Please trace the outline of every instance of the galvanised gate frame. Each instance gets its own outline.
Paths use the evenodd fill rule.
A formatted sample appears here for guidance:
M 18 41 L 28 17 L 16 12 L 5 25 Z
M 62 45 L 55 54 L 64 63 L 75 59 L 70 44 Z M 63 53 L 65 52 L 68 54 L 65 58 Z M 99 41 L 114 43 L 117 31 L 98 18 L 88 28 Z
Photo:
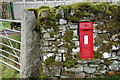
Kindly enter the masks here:
M 11 38 L 9 38 L 8 34 L 9 36 L 9 31 L 12 32 L 21 34 L 21 31 L 9 29 L 4 27 L 3 23 L 1 22 L 8 22 L 21 23 L 21 21 L 17 20 L 10 20 L 4 19 L 0 19 L 0 29 L 2 29 L 3 30 L 1 34 L 0 35 L 1 38 L 6 39 L 7 39 L 10 45 L 4 43 L 0 41 L 0 45 L 3 46 L 4 46 L 13 50 L 13 53 L 11 53 L 1 48 L 0 51 L 1 51 L 0 56 L 1 57 L 2 57 L 11 61 L 14 63 L 17 63 L 15 64 L 20 65 L 20 61 L 19 63 L 20 59 L 21 58 L 17 55 L 16 51 L 20 52 L 19 53 L 22 51 L 16 48 L 12 46 L 14 45 L 11 43 L 13 42 L 17 43 L 21 44 L 21 42 Z M 5 60 L 0 59 L 0 63 L 1 62 L 5 64 L 18 71 L 19 71 L 21 70 L 12 65 L 7 62 L 3 61 Z M 13 60 L 13 59 L 6 56 L 2 54 L 2 52 L 12 56 L 13 57 L 14 57 L 19 61 Z M 5 35 L 2 35 L 3 34 Z M 12 41 L 12 42 L 11 42 L 11 41 Z

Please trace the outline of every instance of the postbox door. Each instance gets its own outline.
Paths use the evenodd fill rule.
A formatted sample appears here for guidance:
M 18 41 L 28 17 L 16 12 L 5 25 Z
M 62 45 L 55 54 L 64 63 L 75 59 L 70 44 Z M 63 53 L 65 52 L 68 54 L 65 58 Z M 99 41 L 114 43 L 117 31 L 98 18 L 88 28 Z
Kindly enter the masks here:
M 91 30 L 82 30 L 80 33 L 81 38 L 80 39 L 80 57 L 83 59 L 88 59 L 93 57 L 93 34 Z

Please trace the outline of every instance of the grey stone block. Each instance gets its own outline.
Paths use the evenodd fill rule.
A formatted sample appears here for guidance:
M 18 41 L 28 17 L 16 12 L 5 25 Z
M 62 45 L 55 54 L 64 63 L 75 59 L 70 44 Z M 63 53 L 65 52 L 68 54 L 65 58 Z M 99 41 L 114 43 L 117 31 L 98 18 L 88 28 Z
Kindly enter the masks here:
M 84 66 L 84 71 L 87 73 L 94 73 L 96 70 L 96 68 L 91 68 L 87 66 L 85 68 Z
M 78 30 L 73 30 L 73 36 L 78 36 Z
M 44 33 L 43 38 L 50 38 L 50 34 L 48 33 Z
M 85 73 L 81 72 L 83 73 L 75 74 L 74 78 L 85 78 Z
M 62 19 L 60 19 L 59 22 L 59 24 L 66 24 L 68 22 L 66 20 Z
M 119 70 L 120 66 L 119 68 L 119 62 L 118 61 L 114 61 L 113 63 L 109 65 L 109 69 L 112 70 L 117 70 L 115 71 Z
M 110 58 L 111 56 L 111 54 L 106 52 L 103 53 L 103 58 Z
M 95 68 L 99 66 L 95 64 L 94 64 L 92 64 L 88 65 L 92 68 Z
M 72 28 L 73 30 L 76 29 L 77 30 L 78 29 L 78 25 L 77 25 L 71 24 L 73 25 L 69 25 L 71 30 Z

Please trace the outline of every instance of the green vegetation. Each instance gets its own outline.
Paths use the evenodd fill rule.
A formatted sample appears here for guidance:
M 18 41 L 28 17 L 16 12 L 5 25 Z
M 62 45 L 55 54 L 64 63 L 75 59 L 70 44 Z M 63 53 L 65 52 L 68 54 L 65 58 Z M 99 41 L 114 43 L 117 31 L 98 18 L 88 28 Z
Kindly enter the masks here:
M 53 38 L 54 38 L 54 35 L 56 35 L 56 32 L 50 32 L 50 37 Z
M 19 78 L 20 77 L 19 72 L 13 69 L 6 65 L 1 63 L 2 69 L 1 67 L 2 73 L 2 78 Z M 8 37 L 16 40 L 21 41 L 21 36 L 19 35 L 9 35 Z M 2 45 L 2 49 L 9 52 L 14 54 L 13 50 L 12 49 Z M 18 43 L 16 43 L 12 41 L 11 42 L 14 48 L 20 49 L 20 44 Z M 14 66 L 18 68 L 21 66 L 17 65 L 14 63 L 6 59 L 3 60 Z M 3 52 L 2 53 L 2 54 L 8 57 L 13 59 L 14 60 L 18 61 L 17 58 L 14 57 L 9 55 L 10 54 L 7 54 Z M 2 43 L 9 45 L 10 45 L 9 41 L 6 39 L 2 38 Z M 20 52 L 16 51 L 17 55 L 20 56 Z
M 64 64 L 65 67 L 70 68 L 75 67 L 75 62 L 76 64 L 77 60 L 67 60 Z
M 18 41 L 21 41 L 21 35 L 10 35 L 7 37 L 14 39 Z M 11 41 L 12 44 L 14 48 L 20 49 L 20 44 L 13 41 Z M 7 51 L 13 53 L 13 50 L 5 46 L 2 46 L 2 49 Z M 4 38 L 2 38 L 2 43 L 9 45 L 10 45 L 9 40 Z M 19 55 L 19 52 L 18 53 Z
M 113 71 L 109 71 L 111 72 L 107 72 L 104 74 L 95 74 L 96 78 L 95 76 L 96 80 L 98 78 L 102 79 L 115 80 L 119 80 L 120 78 L 120 74 L 116 74 L 120 72 Z
M 4 27 L 4 28 L 8 28 L 9 29 L 11 27 L 9 22 L 2 22 L 2 23 Z M 2 27 L 1 23 L 0 26 L 0 31 L 3 31 L 3 29 L 1 29 Z
M 1 76 L 3 77 L 1 78 L 20 78 L 20 76 L 19 72 L 15 70 L 4 64 L 3 65 L 0 61 L 0 67 L 1 65 L 0 70 L 1 72 L 0 73 L 3 75 L 0 75 Z
M 46 66 L 50 65 L 55 62 L 53 55 L 52 57 L 47 58 L 44 63 Z
M 69 21 L 78 21 L 82 19 L 84 17 L 88 17 L 94 15 L 95 15 L 95 18 L 94 19 L 92 18 L 93 20 L 98 18 L 100 18 L 97 20 L 106 19 L 107 19 L 107 15 L 108 16 L 118 17 L 119 13 L 118 12 L 119 9 L 118 8 L 119 6 L 107 3 L 107 2 L 93 4 L 89 2 L 78 2 L 78 3 L 67 5 L 61 5 L 58 7 L 57 8 L 52 6 L 53 7 L 44 6 L 38 7 L 40 8 L 32 9 L 34 8 L 30 9 L 27 9 L 25 10 L 34 11 L 36 16 L 38 20 L 38 29 L 40 29 L 39 27 L 43 26 L 42 25 L 43 20 L 48 20 L 48 19 L 52 21 L 56 21 L 60 19 L 62 17 L 62 13 L 61 15 L 60 13 L 62 9 L 65 14 L 65 19 Z M 71 11 L 74 10 L 74 14 L 72 15 L 71 16 Z M 46 15 L 45 17 L 45 14 L 43 18 L 43 15 L 40 14 L 45 13 Z

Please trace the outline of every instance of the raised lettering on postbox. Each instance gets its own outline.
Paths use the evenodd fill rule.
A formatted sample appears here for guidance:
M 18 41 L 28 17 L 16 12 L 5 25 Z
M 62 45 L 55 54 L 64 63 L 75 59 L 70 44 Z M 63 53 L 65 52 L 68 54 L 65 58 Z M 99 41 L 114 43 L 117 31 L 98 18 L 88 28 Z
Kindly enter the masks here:
M 81 26 L 81 28 L 91 28 L 91 23 L 82 23 Z

